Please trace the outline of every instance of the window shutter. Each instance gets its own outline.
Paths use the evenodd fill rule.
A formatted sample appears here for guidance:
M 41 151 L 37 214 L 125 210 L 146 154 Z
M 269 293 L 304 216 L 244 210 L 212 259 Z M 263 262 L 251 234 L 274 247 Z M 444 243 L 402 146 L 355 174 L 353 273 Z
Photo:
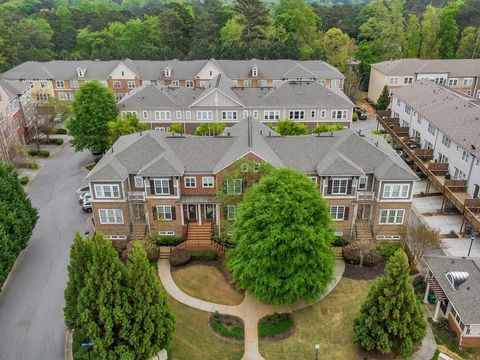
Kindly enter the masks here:
M 329 179 L 331 180 L 328 180 L 327 185 L 327 193 L 328 195 L 332 194 L 332 192 L 333 180 Z
M 344 220 L 348 220 L 349 212 L 349 207 L 345 207 L 344 216 Z
M 173 179 L 170 179 L 169 182 L 169 190 L 170 194 L 174 194 L 174 192 Z
M 177 207 L 173 206 L 171 207 L 172 219 L 172 220 L 176 220 L 176 208 Z
M 154 181 L 152 180 L 150 180 L 150 190 L 151 194 L 155 194 L 155 190 Z
M 227 219 L 228 216 L 227 207 L 225 204 L 223 207 L 223 219 Z
M 352 192 L 352 180 L 348 180 L 347 183 L 347 194 L 351 194 Z
M 154 206 L 152 208 L 153 219 L 156 220 L 158 219 L 157 208 L 158 207 Z

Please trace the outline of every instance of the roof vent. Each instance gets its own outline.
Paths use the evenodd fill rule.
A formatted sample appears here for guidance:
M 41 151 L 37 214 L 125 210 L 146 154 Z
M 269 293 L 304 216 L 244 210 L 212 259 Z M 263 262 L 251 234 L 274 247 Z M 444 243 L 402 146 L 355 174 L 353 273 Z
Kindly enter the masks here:
M 445 275 L 447 279 L 450 284 L 455 290 L 466 281 L 467 281 L 469 277 L 469 273 L 461 271 L 450 271 L 445 274 Z

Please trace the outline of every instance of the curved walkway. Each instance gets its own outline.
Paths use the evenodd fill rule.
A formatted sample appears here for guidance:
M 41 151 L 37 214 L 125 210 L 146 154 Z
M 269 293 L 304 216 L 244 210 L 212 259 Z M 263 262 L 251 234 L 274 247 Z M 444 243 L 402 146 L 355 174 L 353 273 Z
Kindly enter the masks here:
M 242 360 L 263 360 L 258 349 L 258 334 L 257 325 L 259 320 L 265 316 L 276 312 L 281 313 L 291 312 L 312 305 L 303 301 L 292 305 L 282 305 L 278 306 L 261 303 L 250 294 L 246 292 L 244 301 L 240 305 L 233 306 L 218 304 L 201 300 L 186 294 L 178 287 L 171 276 L 170 265 L 168 259 L 159 260 L 158 273 L 165 290 L 175 299 L 180 302 L 191 307 L 209 312 L 213 312 L 217 311 L 223 314 L 233 315 L 242 318 L 244 322 L 245 332 L 245 348 Z M 334 281 L 329 285 L 325 294 L 316 301 L 320 301 L 333 290 L 340 280 L 343 275 L 345 268 L 344 262 L 337 260 L 335 270 Z

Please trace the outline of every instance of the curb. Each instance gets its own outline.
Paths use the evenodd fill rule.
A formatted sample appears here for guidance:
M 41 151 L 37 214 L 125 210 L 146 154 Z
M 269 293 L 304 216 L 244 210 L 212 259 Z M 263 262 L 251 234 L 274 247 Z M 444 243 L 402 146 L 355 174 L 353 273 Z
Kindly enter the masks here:
M 0 298 L 1 300 L 2 296 L 7 288 L 13 276 L 13 275 L 17 270 L 19 266 L 22 261 L 25 254 L 29 246 L 29 243 L 27 243 L 26 247 L 20 252 L 7 277 L 0 290 Z
M 72 333 L 67 329 L 66 331 L 65 340 L 65 345 L 64 356 L 65 360 L 74 360 L 73 357 L 72 347 L 73 339 Z

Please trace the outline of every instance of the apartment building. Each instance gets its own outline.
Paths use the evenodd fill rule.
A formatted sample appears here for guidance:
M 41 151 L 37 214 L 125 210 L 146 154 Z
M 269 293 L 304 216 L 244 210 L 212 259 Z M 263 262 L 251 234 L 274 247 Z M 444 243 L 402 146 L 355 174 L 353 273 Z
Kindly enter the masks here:
M 321 135 L 280 136 L 256 119 L 246 118 L 229 128 L 220 136 L 173 135 L 160 131 L 148 131 L 124 136 L 119 139 L 86 177 L 93 196 L 93 216 L 96 230 L 102 232 L 119 247 L 126 246 L 127 240 L 138 238 L 152 232 L 165 236 L 186 236 L 191 241 L 193 231 L 203 226 L 210 233 L 219 225 L 221 220 L 235 220 L 236 206 L 221 204 L 216 196 L 219 186 L 226 186 L 228 194 L 242 194 L 245 184 L 240 180 L 223 181 L 241 159 L 248 159 L 252 167 L 240 171 L 255 171 L 261 162 L 267 162 L 275 167 L 290 167 L 308 175 L 330 205 L 330 210 L 337 235 L 347 238 L 356 238 L 356 224 L 367 225 L 372 239 L 381 240 L 400 240 L 404 238 L 409 218 L 414 184 L 418 179 L 412 171 L 380 136 L 365 137 L 348 130 Z
M 103 61 L 98 60 L 90 61 L 65 61 L 55 60 L 47 62 L 38 62 L 32 61 L 21 64 L 0 75 L 3 79 L 19 80 L 30 83 L 32 87 L 32 99 L 35 103 L 47 100 L 51 96 L 55 96 L 62 100 L 72 100 L 75 93 L 83 82 L 91 80 L 99 80 L 111 89 L 119 100 L 138 87 L 144 85 L 154 84 L 164 87 L 168 86 L 174 88 L 202 88 L 207 86 L 208 82 L 218 75 L 223 74 L 240 87 L 248 88 L 253 87 L 271 87 L 274 81 L 302 80 L 317 81 L 329 87 L 342 89 L 344 77 L 336 68 L 322 61 L 317 60 L 305 61 L 283 60 L 202 60 L 182 61 L 178 60 L 152 61 L 125 59 L 121 60 Z
M 184 133 L 192 133 L 200 123 L 220 121 L 230 126 L 243 119 L 250 118 L 269 124 L 273 124 L 280 119 L 289 119 L 305 123 L 310 129 L 321 123 L 338 123 L 350 128 L 354 103 L 338 88 L 329 88 L 316 81 L 275 81 L 271 86 L 263 87 L 239 87 L 235 81 L 227 77 L 224 73 L 220 73 L 211 80 L 205 83 L 203 88 L 193 88 L 183 87 L 177 88 L 167 87 L 151 84 L 138 87 L 117 103 L 122 114 L 135 114 L 142 122 L 146 122 L 150 129 L 164 130 L 173 123 L 180 123 L 184 125 Z
M 34 110 L 30 100 L 30 85 L 16 80 L 8 80 L 0 79 L 0 160 L 5 161 L 12 161 L 17 156 L 15 142 L 25 143 L 29 138 L 29 132 L 34 116 Z
M 387 85 L 391 92 L 396 89 L 409 85 L 418 80 L 427 79 L 441 85 L 446 85 L 456 90 L 476 98 L 480 97 L 480 88 L 478 82 L 478 78 L 480 74 L 480 59 L 441 59 L 437 60 L 421 59 L 398 59 L 372 64 L 371 68 L 369 84 L 368 97 L 373 103 L 377 101 L 385 85 Z
M 480 176 L 480 102 L 463 93 L 428 80 L 420 80 L 405 87 L 393 91 L 391 110 L 391 118 L 378 120 L 412 160 L 416 166 L 428 177 L 427 194 L 431 191 L 432 185 L 444 195 L 444 204 L 441 210 L 456 209 L 465 216 L 464 224 L 459 231 L 468 232 L 473 229 L 480 230 L 479 214 Z

